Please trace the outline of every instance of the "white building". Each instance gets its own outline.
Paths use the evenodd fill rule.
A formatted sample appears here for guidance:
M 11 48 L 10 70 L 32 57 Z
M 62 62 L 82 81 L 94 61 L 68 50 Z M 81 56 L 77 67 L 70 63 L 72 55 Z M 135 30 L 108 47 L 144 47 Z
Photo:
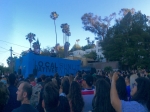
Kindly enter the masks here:
M 97 40 L 96 45 L 95 47 L 91 49 L 86 49 L 84 52 L 83 50 L 79 50 L 73 51 L 73 56 L 77 57 L 81 57 L 86 54 L 88 54 L 93 51 L 95 51 L 97 54 L 97 60 L 104 62 L 106 62 L 106 58 L 105 60 L 103 53 L 102 55 L 102 49 L 100 45 L 99 47 L 99 43 Z
M 97 57 L 98 61 L 99 59 L 103 62 L 106 62 L 106 59 L 105 59 L 103 54 L 101 53 L 103 53 L 102 48 L 99 44 L 99 41 L 96 42 L 96 49 Z

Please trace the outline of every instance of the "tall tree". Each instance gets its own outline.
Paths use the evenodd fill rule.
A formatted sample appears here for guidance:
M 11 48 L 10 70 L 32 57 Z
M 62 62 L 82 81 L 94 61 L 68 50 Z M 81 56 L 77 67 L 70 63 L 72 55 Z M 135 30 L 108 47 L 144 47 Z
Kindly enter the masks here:
M 70 28 L 68 24 L 66 22 L 65 24 L 61 24 L 61 26 L 63 34 L 63 37 L 64 49 L 65 58 L 66 57 L 70 54 L 68 53 L 70 44 L 69 41 L 69 36 L 71 36 Z
M 26 35 L 26 39 L 29 41 L 30 45 L 30 50 L 31 48 L 31 44 L 33 41 L 34 39 L 35 41 L 35 36 L 37 36 L 33 33 L 29 33 Z
M 57 44 L 57 36 L 56 25 L 55 21 L 58 17 L 59 15 L 55 12 L 51 12 L 50 18 L 54 20 L 55 31 L 56 37 L 56 46 Z
M 119 20 L 116 20 L 116 24 L 113 27 L 109 28 L 109 29 L 105 38 L 101 43 L 103 51 L 103 53 L 108 61 L 118 61 L 124 66 L 128 66 L 132 68 L 136 68 L 140 66 L 147 68 L 150 68 L 150 34 L 149 30 L 150 28 L 147 23 L 148 21 L 147 16 L 139 11 L 137 12 L 133 11 L 133 12 L 127 10 L 128 13 L 124 13 L 123 11 L 123 18 Z
M 89 31 L 95 34 L 98 39 L 99 37 L 103 40 L 106 34 L 108 29 L 110 26 L 110 24 L 111 20 L 115 18 L 116 14 L 117 13 L 113 13 L 103 19 L 102 20 L 101 16 L 94 15 L 93 13 L 85 13 L 81 18 L 82 22 L 84 26 L 83 29 L 85 29 L 85 31 Z

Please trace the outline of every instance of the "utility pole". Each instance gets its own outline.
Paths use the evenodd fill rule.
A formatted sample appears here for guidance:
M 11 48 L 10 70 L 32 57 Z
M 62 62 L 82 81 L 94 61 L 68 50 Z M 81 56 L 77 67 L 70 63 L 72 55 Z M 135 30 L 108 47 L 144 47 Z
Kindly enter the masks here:
M 10 56 L 12 59 L 12 51 L 13 51 L 11 46 L 10 51 Z
M 10 61 L 10 66 L 9 66 L 12 73 L 13 71 L 13 65 L 12 60 L 13 62 L 12 57 L 12 51 L 13 51 L 11 46 L 10 51 L 10 58 L 11 56 Z

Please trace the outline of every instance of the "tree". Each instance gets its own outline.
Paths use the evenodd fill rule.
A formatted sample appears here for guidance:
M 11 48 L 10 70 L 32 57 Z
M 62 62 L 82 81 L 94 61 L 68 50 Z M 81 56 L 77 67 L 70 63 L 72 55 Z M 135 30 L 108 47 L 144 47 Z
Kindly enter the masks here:
M 7 60 L 6 60 L 9 67 L 9 69 L 12 73 L 14 70 L 15 64 L 17 57 L 16 56 L 14 57 L 8 57 Z
M 50 18 L 54 20 L 55 31 L 56 37 L 56 46 L 57 44 L 57 38 L 56 25 L 55 20 L 57 19 L 59 15 L 55 12 L 51 12 Z
M 101 16 L 94 15 L 93 13 L 85 13 L 81 18 L 82 22 L 84 26 L 83 28 L 85 31 L 89 31 L 95 34 L 96 36 L 96 38 L 101 39 L 103 40 L 105 36 L 110 25 L 111 20 L 114 19 L 115 15 L 116 17 L 116 13 L 113 13 L 103 19 L 102 20 Z
M 88 45 L 82 46 L 82 50 L 84 50 L 85 52 L 85 50 L 94 48 L 96 46 L 94 44 L 90 44 Z
M 31 48 L 31 44 L 34 39 L 35 41 L 35 36 L 37 36 L 33 33 L 30 33 L 26 35 L 26 39 L 29 41 L 30 45 L 30 50 Z
M 40 47 L 41 43 L 40 45 L 38 38 L 37 41 L 33 43 L 32 47 L 33 47 L 35 53 L 40 54 L 40 50 L 41 48 Z
M 150 28 L 147 23 L 148 21 L 148 20 L 147 16 L 139 11 L 137 11 L 139 12 L 124 10 L 128 12 L 126 14 L 124 11 L 123 16 L 120 20 L 116 20 L 116 24 L 107 31 L 107 34 L 105 38 L 101 43 L 102 48 L 105 58 L 109 61 L 118 61 L 120 62 L 122 66 L 127 66 L 131 68 L 136 68 L 139 66 L 141 66 L 145 68 L 150 68 L 150 34 L 149 30 Z
M 82 49 L 80 45 L 78 44 L 73 44 L 75 45 L 71 48 L 70 52 L 78 50 L 81 50 Z
M 87 58 L 89 58 L 95 60 L 96 60 L 97 56 L 96 52 L 93 51 L 88 54 L 83 55 Z
M 62 46 L 60 46 L 58 53 L 57 51 L 57 56 L 60 58 L 64 58 L 65 57 L 64 54 L 64 47 Z
M 44 47 L 41 51 L 41 55 L 46 56 L 51 56 L 51 48 L 49 47 L 45 48 Z
M 106 66 L 104 69 L 105 72 L 109 73 L 114 70 L 112 68 L 111 66 Z
M 61 26 L 63 34 L 63 37 L 64 49 L 65 58 L 66 57 L 70 54 L 68 53 L 70 44 L 69 41 L 69 36 L 71 36 L 70 28 L 68 24 L 66 22 L 65 24 L 61 24 Z

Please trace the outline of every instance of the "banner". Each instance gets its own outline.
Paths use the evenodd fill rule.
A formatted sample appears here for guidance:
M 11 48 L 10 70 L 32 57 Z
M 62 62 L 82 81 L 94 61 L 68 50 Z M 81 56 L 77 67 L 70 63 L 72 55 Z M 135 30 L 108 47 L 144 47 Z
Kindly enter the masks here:
M 19 68 L 21 68 L 21 72 L 24 76 L 25 78 L 28 77 L 29 74 L 36 74 L 37 76 L 38 77 L 43 74 L 50 76 L 51 75 L 55 75 L 53 74 L 57 73 L 61 76 L 63 76 L 67 74 L 76 74 L 77 71 L 80 70 L 80 66 L 81 64 L 80 60 L 71 60 L 59 58 L 50 57 L 46 56 L 42 56 L 34 54 L 30 52 L 31 53 L 29 53 L 22 57 L 16 60 L 15 69 L 17 72 Z

